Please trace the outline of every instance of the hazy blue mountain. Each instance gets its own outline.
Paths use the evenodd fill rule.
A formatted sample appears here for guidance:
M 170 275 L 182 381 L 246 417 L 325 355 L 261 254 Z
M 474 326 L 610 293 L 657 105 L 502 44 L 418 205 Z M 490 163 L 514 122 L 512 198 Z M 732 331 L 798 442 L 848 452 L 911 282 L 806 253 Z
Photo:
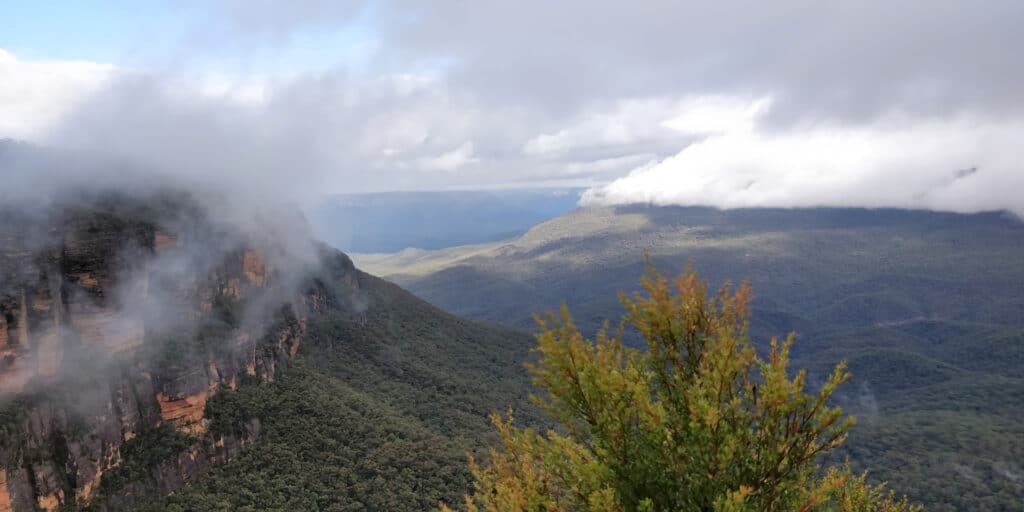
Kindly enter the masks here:
M 576 206 L 581 189 L 566 188 L 546 189 L 440 192 L 400 192 L 334 196 L 309 210 L 307 214 L 318 238 L 340 249 L 351 252 L 370 253 L 394 252 L 406 248 L 436 249 L 459 245 L 487 242 L 515 237 L 536 224 L 573 210 Z

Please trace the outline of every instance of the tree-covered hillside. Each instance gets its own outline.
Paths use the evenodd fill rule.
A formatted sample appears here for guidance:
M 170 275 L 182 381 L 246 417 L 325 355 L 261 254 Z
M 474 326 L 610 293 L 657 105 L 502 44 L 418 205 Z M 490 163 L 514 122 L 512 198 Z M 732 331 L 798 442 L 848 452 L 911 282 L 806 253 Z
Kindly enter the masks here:
M 530 422 L 539 420 L 528 400 L 528 380 L 522 364 L 529 359 L 530 337 L 523 332 L 455 317 L 419 299 L 395 285 L 357 270 L 347 256 L 308 238 L 300 221 L 275 210 L 252 233 L 235 224 L 220 223 L 193 195 L 171 190 L 140 197 L 123 194 L 83 195 L 32 216 L 19 211 L 0 211 L 0 310 L 0 511 L 66 510 L 425 510 L 455 499 L 471 489 L 464 454 L 480 450 L 495 440 L 486 417 L 494 410 L 514 405 Z
M 471 478 L 464 462 L 466 451 L 478 451 L 494 440 L 486 416 L 496 408 L 521 407 L 527 420 L 536 423 L 541 416 L 529 405 L 527 377 L 522 367 L 532 343 L 525 334 L 456 318 L 427 304 L 389 283 L 360 272 L 358 282 L 367 308 L 362 311 L 337 311 L 309 323 L 307 339 L 294 359 L 272 383 L 253 379 L 235 389 L 218 392 L 206 405 L 212 431 L 232 432 L 257 427 L 260 436 L 235 459 L 213 469 L 200 480 L 167 497 L 150 502 L 142 510 L 283 511 L 429 510 L 442 500 L 453 501 L 470 489 Z
M 539 320 L 538 363 L 527 365 L 540 392 L 535 401 L 562 427 L 543 432 L 515 425 L 512 414 L 491 416 L 502 439 L 502 448 L 492 450 L 488 461 L 470 460 L 475 479 L 474 494 L 464 499 L 469 512 L 517 510 L 635 512 L 690 510 L 725 512 L 915 512 L 921 509 L 882 484 L 867 484 L 867 472 L 855 475 L 847 464 L 822 467 L 823 455 L 841 447 L 855 421 L 832 403 L 831 396 L 851 378 L 843 363 L 837 364 L 819 390 L 807 389 L 804 371 L 789 367 L 794 338 L 772 339 L 768 356 L 759 355 L 749 336 L 749 303 L 752 297 L 749 283 L 712 292 L 692 269 L 671 279 L 652 269 L 641 281 L 644 292 L 619 296 L 625 311 L 622 326 L 611 333 L 606 327 L 590 339 L 578 330 L 567 307 Z M 643 351 L 622 344 L 625 330 L 633 331 L 645 340 Z
M 758 295 L 752 304 L 752 335 L 756 341 L 796 331 L 795 364 L 808 367 L 812 382 L 820 382 L 833 362 L 847 359 L 854 379 L 837 397 L 861 421 L 839 458 L 850 455 L 855 468 L 871 467 L 873 479 L 885 480 L 931 510 L 1018 510 L 1024 501 L 1024 379 L 1024 223 L 1002 213 L 967 215 L 915 211 L 840 209 L 722 211 L 702 208 L 632 207 L 582 209 L 547 222 L 508 242 L 422 253 L 355 258 L 359 266 L 398 282 L 418 295 L 457 314 L 532 330 L 532 314 L 567 302 L 584 332 L 593 332 L 604 318 L 615 318 L 620 311 L 615 293 L 635 290 L 635 278 L 643 272 L 645 250 L 665 273 L 679 273 L 688 261 L 712 282 L 749 277 Z

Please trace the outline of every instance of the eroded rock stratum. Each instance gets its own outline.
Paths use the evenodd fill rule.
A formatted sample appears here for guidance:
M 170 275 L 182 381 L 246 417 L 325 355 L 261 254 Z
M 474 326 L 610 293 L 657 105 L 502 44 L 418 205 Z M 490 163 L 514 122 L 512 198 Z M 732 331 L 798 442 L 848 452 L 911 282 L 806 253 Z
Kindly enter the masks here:
M 204 414 L 207 400 L 219 390 L 236 388 L 241 379 L 273 380 L 276 368 L 295 354 L 303 340 L 307 318 L 327 303 L 319 281 L 286 275 L 266 258 L 273 237 L 258 239 L 239 235 L 171 202 L 157 208 L 93 203 L 30 215 L 15 211 L 0 212 L 0 239 L 0 512 L 82 506 L 95 497 L 104 477 L 123 463 L 125 442 L 169 426 L 186 437 L 190 446 L 137 482 L 108 491 L 107 501 L 115 508 L 125 507 L 143 493 L 170 492 L 202 473 L 212 463 L 227 461 L 259 434 L 258 420 L 237 435 L 214 435 Z M 351 287 L 355 281 L 342 274 L 352 266 L 342 254 L 345 265 L 334 267 L 333 283 Z

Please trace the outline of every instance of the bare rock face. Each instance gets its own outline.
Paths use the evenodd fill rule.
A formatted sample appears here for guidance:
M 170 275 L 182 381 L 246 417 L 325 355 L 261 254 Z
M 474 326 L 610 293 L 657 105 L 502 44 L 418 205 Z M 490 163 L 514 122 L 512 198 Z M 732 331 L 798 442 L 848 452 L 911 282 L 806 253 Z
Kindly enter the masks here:
M 312 281 L 288 278 L 268 262 L 261 245 L 210 226 L 200 215 L 161 212 L 150 209 L 90 205 L 66 209 L 41 218 L 20 216 L 18 212 L 0 212 L 0 512 L 43 510 L 86 504 L 94 496 L 105 475 L 122 464 L 124 443 L 165 424 L 189 436 L 193 443 L 170 463 L 161 465 L 149 481 L 130 485 L 122 496 L 107 496 L 111 508 L 126 508 L 144 491 L 171 492 L 203 472 L 211 464 L 228 460 L 259 434 L 258 421 L 237 439 L 210 435 L 204 413 L 207 400 L 223 388 L 234 389 L 241 378 L 273 379 L 276 368 L 296 354 L 305 334 L 306 318 L 325 308 L 325 295 Z M 355 280 L 337 275 L 336 282 L 350 286 Z

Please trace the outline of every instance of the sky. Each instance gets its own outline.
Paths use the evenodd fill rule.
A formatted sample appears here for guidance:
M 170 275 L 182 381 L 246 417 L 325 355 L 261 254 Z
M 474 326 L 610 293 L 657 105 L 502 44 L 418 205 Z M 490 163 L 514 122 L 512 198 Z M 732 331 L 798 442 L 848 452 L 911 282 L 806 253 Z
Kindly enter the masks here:
M 189 179 L 305 201 L 329 194 L 397 190 L 465 189 L 564 185 L 587 186 L 584 203 L 644 202 L 724 207 L 866 206 L 923 208 L 964 212 L 1003 209 L 1023 213 L 1024 70 L 1017 53 L 1024 47 L 1024 3 L 1017 1 L 812 2 L 544 1 L 495 2 L 384 0 L 369 2 L 234 0 L 48 2 L 0 1 L 0 137 L 107 155 Z

